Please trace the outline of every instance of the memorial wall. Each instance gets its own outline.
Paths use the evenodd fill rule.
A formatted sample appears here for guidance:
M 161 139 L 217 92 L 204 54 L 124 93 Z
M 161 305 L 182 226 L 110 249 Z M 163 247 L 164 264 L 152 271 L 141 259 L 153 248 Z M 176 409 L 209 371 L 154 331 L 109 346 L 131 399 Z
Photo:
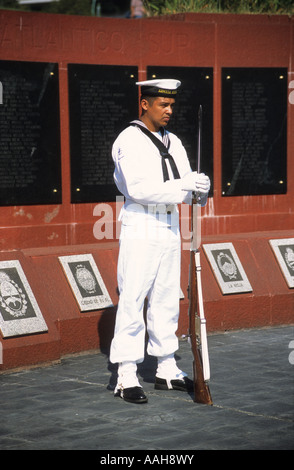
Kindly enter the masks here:
M 96 219 L 93 206 L 103 202 L 115 202 L 118 194 L 112 180 L 111 145 L 119 130 L 138 115 L 136 80 L 172 74 L 182 80 L 183 86 L 170 129 L 176 131 L 186 146 L 192 167 L 195 167 L 196 151 L 197 106 L 203 104 L 204 137 L 202 169 L 210 175 L 212 186 L 208 205 L 203 211 L 203 235 L 216 235 L 280 229 L 290 229 L 294 226 L 291 206 L 293 188 L 288 183 L 294 168 L 290 156 L 293 151 L 293 135 L 291 131 L 294 78 L 291 68 L 293 49 L 293 19 L 283 16 L 186 14 L 168 18 L 138 20 L 131 29 L 131 20 L 0 11 L 0 67 L 1 97 L 0 114 L 1 178 L 0 199 L 2 208 L 0 222 L 1 232 L 0 249 L 26 248 L 97 242 L 93 229 Z
M 192 169 L 196 168 L 198 106 L 203 106 L 203 151 L 201 169 L 211 177 L 211 188 L 207 206 L 202 209 L 202 264 L 204 297 L 208 331 L 289 323 L 294 323 L 293 298 L 294 277 L 294 190 L 291 184 L 294 174 L 294 139 L 293 134 L 294 74 L 292 70 L 294 45 L 293 19 L 284 16 L 191 14 L 140 20 L 99 18 L 0 11 L 0 264 L 0 334 L 4 360 L 0 370 L 57 359 L 66 353 L 99 348 L 106 351 L 111 340 L 118 296 L 116 279 L 119 227 L 117 220 L 122 200 L 112 178 L 111 145 L 117 134 L 138 116 L 138 92 L 135 82 L 144 79 L 172 77 L 181 80 L 182 85 L 169 129 L 180 137 L 186 148 Z M 183 248 L 179 334 L 187 333 L 188 250 Z M 187 242 L 188 207 L 180 207 L 183 245 Z

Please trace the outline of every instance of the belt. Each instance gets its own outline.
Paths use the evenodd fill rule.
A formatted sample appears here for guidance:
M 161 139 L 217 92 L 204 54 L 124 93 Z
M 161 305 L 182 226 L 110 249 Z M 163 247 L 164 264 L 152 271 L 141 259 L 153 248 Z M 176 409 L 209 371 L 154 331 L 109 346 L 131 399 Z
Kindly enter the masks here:
M 145 214 L 167 214 L 169 215 L 177 212 L 177 204 L 169 204 L 169 205 L 161 203 L 155 204 L 149 204 L 143 205 L 139 203 L 135 203 L 135 202 L 129 199 L 126 199 L 125 204 L 124 206 L 126 211 L 135 212 L 141 212 L 139 213 L 145 212 Z
M 147 212 L 153 214 L 167 214 L 169 215 L 176 212 L 176 205 L 172 204 L 168 205 L 162 204 L 153 205 L 149 204 L 151 205 L 146 206 Z

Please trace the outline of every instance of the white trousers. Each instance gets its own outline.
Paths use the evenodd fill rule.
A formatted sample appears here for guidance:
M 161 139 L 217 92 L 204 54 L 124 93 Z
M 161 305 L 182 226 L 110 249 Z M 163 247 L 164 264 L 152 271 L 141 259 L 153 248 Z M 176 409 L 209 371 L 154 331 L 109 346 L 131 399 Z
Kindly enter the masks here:
M 179 313 L 181 241 L 179 227 L 161 227 L 156 229 L 156 235 L 137 239 L 132 236 L 133 227 L 122 225 L 118 266 L 118 286 L 120 295 L 117 312 L 114 337 L 112 341 L 110 353 L 110 362 L 117 363 L 127 361 L 142 362 L 144 358 L 146 329 L 143 314 L 145 298 L 148 297 L 148 303 L 146 320 L 148 335 L 147 351 L 149 355 L 160 357 L 174 353 L 178 348 L 178 339 L 176 335 Z

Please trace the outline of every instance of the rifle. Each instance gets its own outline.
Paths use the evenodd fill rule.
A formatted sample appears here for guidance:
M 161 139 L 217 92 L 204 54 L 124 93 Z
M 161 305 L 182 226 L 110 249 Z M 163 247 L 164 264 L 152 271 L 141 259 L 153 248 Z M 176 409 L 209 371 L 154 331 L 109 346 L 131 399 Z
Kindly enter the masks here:
M 201 208 L 198 203 L 200 195 L 193 191 L 192 197 L 191 220 L 191 226 L 192 234 L 190 252 L 189 283 L 188 291 L 189 297 L 189 335 L 193 357 L 194 402 L 211 405 L 213 404 L 209 388 L 207 383 L 210 378 L 210 370 L 207 340 L 206 323 L 204 315 L 204 310 L 202 292 L 200 255 L 199 251 L 201 232 L 200 228 L 201 216 L 200 212 Z M 200 104 L 198 115 L 198 135 L 197 170 L 200 174 L 201 147 L 202 125 L 202 107 Z

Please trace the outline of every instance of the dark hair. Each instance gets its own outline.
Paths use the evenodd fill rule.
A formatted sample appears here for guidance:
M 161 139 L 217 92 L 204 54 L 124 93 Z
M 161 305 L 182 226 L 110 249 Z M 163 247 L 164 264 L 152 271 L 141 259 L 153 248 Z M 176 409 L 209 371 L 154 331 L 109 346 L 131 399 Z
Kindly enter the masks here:
M 142 101 L 144 98 L 147 102 L 148 100 L 149 105 L 152 106 L 156 98 L 157 97 L 146 95 L 141 95 L 140 100 L 140 105 Z M 146 112 L 142 107 L 142 114 L 143 116 L 145 112 Z
M 152 105 L 154 101 L 157 97 L 153 96 L 145 95 L 141 95 L 140 100 L 140 104 L 144 98 L 145 99 L 146 99 L 150 105 Z

